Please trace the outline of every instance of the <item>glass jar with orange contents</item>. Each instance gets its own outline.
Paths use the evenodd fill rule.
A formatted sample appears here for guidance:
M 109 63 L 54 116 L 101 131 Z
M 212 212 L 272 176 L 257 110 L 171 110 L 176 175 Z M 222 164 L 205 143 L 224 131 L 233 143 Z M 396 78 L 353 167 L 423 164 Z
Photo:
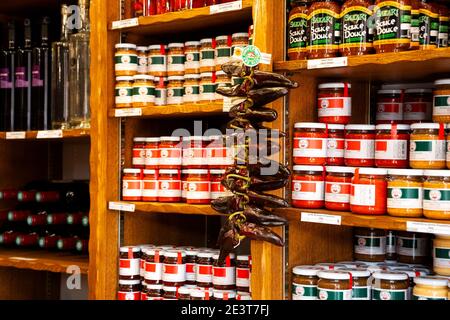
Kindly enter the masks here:
M 145 166 L 145 144 L 146 138 L 142 137 L 136 137 L 134 138 L 133 139 L 132 160 L 133 169 L 134 168 L 139 169 L 143 169 Z
M 294 128 L 294 138 L 293 163 L 300 165 L 323 165 L 326 163 L 327 151 L 327 141 L 326 124 L 320 123 L 308 123 L 295 123 Z
M 309 208 L 313 209 L 322 208 L 324 205 L 324 188 L 325 184 L 324 167 L 318 166 L 293 166 L 294 173 L 292 179 L 292 206 L 298 208 Z
M 160 155 L 159 154 L 159 148 L 160 138 L 152 137 L 150 138 L 145 138 L 145 168 L 148 169 L 158 169 Z
M 180 202 L 182 193 L 181 187 L 181 183 L 180 170 L 172 169 L 159 169 L 158 186 L 158 202 Z
M 191 136 L 183 138 L 183 153 L 182 166 L 191 169 L 199 169 L 205 167 L 207 167 L 206 148 L 210 141 L 209 137 L 197 136 Z
M 330 166 L 326 168 L 327 175 L 325 181 L 325 207 L 330 210 L 346 211 L 350 211 L 350 196 L 351 182 L 355 169 L 351 167 Z
M 318 86 L 318 115 L 320 123 L 335 124 L 348 124 L 351 117 L 351 105 L 352 100 L 350 91 L 351 87 L 351 84 L 344 82 L 339 82 L 335 83 L 323 83 Z
M 344 128 L 346 129 L 345 142 L 345 166 L 364 167 L 370 167 L 374 165 L 375 151 L 375 125 L 348 125 Z
M 122 201 L 142 201 L 142 178 L 141 169 L 123 169 L 122 188 Z
M 357 168 L 352 179 L 350 202 L 350 208 L 353 213 L 372 215 L 382 215 L 386 213 L 387 191 L 387 182 L 386 180 L 387 170 L 379 168 Z
M 337 124 L 329 124 L 328 127 L 327 152 L 327 157 L 326 161 L 327 165 L 332 166 L 340 166 L 344 165 L 345 136 L 344 132 L 345 126 Z
M 375 164 L 377 167 L 390 168 L 408 168 L 408 154 L 409 150 L 408 146 L 409 140 L 409 131 L 410 127 L 409 125 L 395 124 L 382 124 L 376 126 L 377 134 L 376 132 L 375 155 Z
M 150 202 L 154 202 L 158 200 L 158 182 L 156 170 L 152 169 L 147 169 L 143 171 L 144 175 L 142 185 L 142 200 L 145 201 Z
M 192 169 L 186 170 L 187 176 L 187 183 L 186 202 L 189 204 L 209 204 L 211 200 L 211 190 L 210 179 L 208 170 L 204 169 Z
M 410 153 L 409 155 L 410 161 L 409 165 L 415 169 L 442 169 L 446 167 L 446 151 L 445 128 L 445 124 L 433 123 L 416 123 L 411 125 L 412 132 L 410 136 Z
M 182 156 L 181 137 L 176 137 L 169 136 L 160 138 L 159 152 L 159 169 L 180 169 L 182 162 Z

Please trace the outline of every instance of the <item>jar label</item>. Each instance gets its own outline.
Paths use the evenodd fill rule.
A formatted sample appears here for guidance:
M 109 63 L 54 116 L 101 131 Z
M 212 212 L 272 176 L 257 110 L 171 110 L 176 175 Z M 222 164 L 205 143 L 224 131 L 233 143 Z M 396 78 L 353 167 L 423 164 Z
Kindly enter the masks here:
M 211 200 L 217 199 L 221 197 L 231 196 L 232 195 L 231 191 L 227 190 L 222 184 L 220 181 L 213 181 L 215 182 L 211 182 Z
M 204 84 L 201 84 L 200 87 L 201 100 L 209 99 L 214 100 L 215 96 L 216 88 L 217 85 L 213 83 L 208 83 Z
M 431 103 L 429 102 L 408 102 L 404 104 L 403 119 L 404 120 L 409 120 L 420 121 L 425 120 L 427 119 L 427 115 L 431 110 Z
M 127 292 L 119 291 L 118 294 L 118 300 L 141 300 L 141 292 L 139 291 L 131 292 Z
M 377 109 L 376 120 L 379 121 L 401 121 L 403 118 L 403 112 L 402 108 L 403 104 L 402 103 L 384 102 L 378 102 L 377 105 Z
M 235 285 L 236 279 L 236 268 L 234 267 L 213 267 L 213 285 L 226 286 L 230 286 Z
M 249 288 L 250 286 L 250 269 L 246 268 L 236 268 L 236 286 L 238 287 L 245 288 Z
M 163 264 L 163 269 L 162 278 L 163 282 L 185 282 L 186 280 L 186 264 Z
M 145 270 L 145 259 L 140 259 L 140 275 L 143 279 L 144 278 Z
M 138 68 L 138 60 L 137 55 L 129 54 L 120 55 L 122 54 L 116 54 L 115 57 L 115 70 L 118 71 L 126 71 L 137 72 Z
M 208 147 L 207 150 L 207 161 L 209 166 L 226 166 L 233 165 L 234 163 L 234 159 L 233 150 L 232 148 L 222 147 Z
M 141 86 L 139 87 L 133 87 L 133 93 L 132 102 L 137 103 L 153 103 L 155 99 L 155 88 L 151 86 Z
M 132 155 L 132 162 L 133 166 L 143 166 L 145 163 L 145 155 L 146 153 L 144 148 L 133 148 Z
M 183 87 L 175 88 L 172 87 L 167 89 L 167 104 L 171 105 L 172 104 L 181 104 L 183 103 L 184 89 Z
M 289 17 L 288 26 L 289 24 L 288 31 L 288 42 L 289 40 L 288 49 L 288 53 L 295 53 L 306 52 L 308 37 L 307 30 L 308 32 L 308 16 L 303 13 L 297 13 Z
M 386 252 L 386 236 L 381 237 L 371 236 L 367 237 L 359 235 L 355 235 L 354 252 L 358 254 L 371 255 L 384 255 Z
M 419 44 L 419 32 L 420 34 L 419 27 L 419 10 L 412 9 L 411 12 L 411 30 L 410 28 L 411 36 L 411 42 L 414 42 L 417 47 Z
M 141 197 L 142 195 L 142 180 L 128 180 L 124 179 L 123 181 L 122 194 L 123 197 Z
M 326 202 L 349 203 L 350 201 L 350 193 L 351 185 L 350 183 L 330 182 L 326 182 L 325 185 L 325 200 Z
M 417 239 L 412 238 L 400 237 L 399 235 L 397 243 L 397 253 L 404 256 L 417 257 L 423 257 L 428 255 L 428 239 L 417 238 Z
M 327 158 L 344 158 L 345 141 L 346 140 L 342 139 L 329 138 L 327 141 Z
M 316 286 L 312 285 L 301 285 L 294 283 L 292 283 L 292 299 L 295 300 L 317 300 L 318 298 L 318 293 L 317 284 Z
M 191 281 L 195 282 L 196 280 L 196 269 L 195 271 L 196 264 L 194 263 L 186 263 L 186 281 Z
M 164 55 L 152 55 L 148 61 L 148 68 L 150 73 L 161 72 L 166 72 L 167 70 L 167 57 Z
M 210 191 L 210 182 L 208 181 L 198 181 L 194 182 L 188 182 L 187 188 L 186 199 L 191 200 L 209 200 L 211 196 Z
M 375 145 L 375 160 L 407 160 L 408 154 L 408 140 L 378 140 L 377 138 Z
M 326 155 L 327 149 L 327 138 L 302 138 L 294 137 L 294 148 L 293 153 L 294 157 L 304 157 L 308 158 L 313 157 L 322 158 L 326 158 L 327 154 Z
M 341 27 L 340 22 L 339 15 L 340 14 L 328 9 L 319 9 L 313 11 L 308 17 L 310 28 L 310 32 L 308 42 L 308 48 L 315 50 L 322 48 L 334 49 L 338 49 L 340 41 L 340 33 Z
M 450 269 L 450 248 L 448 248 L 434 247 L 433 252 L 433 263 L 434 267 L 436 267 Z
M 449 27 L 449 18 L 444 16 L 439 16 L 439 25 L 438 42 L 438 46 L 439 48 L 444 47 L 448 47 Z
M 374 12 L 375 20 L 375 28 L 374 44 L 375 46 L 393 44 L 410 43 L 411 33 L 410 34 L 411 24 L 411 6 L 403 5 L 398 2 L 390 1 L 383 1 L 375 6 Z
M 318 107 L 319 105 L 318 114 L 319 118 L 324 117 L 335 117 L 333 116 L 350 117 L 351 115 L 351 101 L 352 101 L 351 97 L 328 97 L 324 98 L 318 98 Z
M 319 300 L 351 300 L 352 296 L 352 290 L 331 290 L 327 289 L 319 288 L 318 294 Z
M 201 67 L 215 67 L 215 50 L 213 49 L 208 49 L 206 50 L 201 50 L 200 55 L 201 55 L 200 64 Z
M 183 55 L 169 55 L 168 58 L 168 62 L 167 71 L 170 72 L 184 72 L 185 70 L 185 64 L 184 66 L 185 60 L 185 56 Z
M 450 95 L 436 95 L 434 96 L 433 109 L 433 115 L 436 116 L 446 116 L 450 115 Z
M 176 165 L 181 166 L 182 162 L 182 149 L 180 148 L 159 148 L 160 152 L 159 165 L 164 166 L 172 165 Z
M 166 105 L 167 103 L 167 89 L 161 88 L 156 88 L 155 91 L 155 105 L 161 106 L 162 105 Z
M 118 104 L 130 104 L 132 103 L 133 89 L 132 87 L 120 87 L 115 90 L 115 103 Z
M 368 48 L 372 47 L 374 29 L 371 10 L 362 6 L 351 6 L 341 12 L 342 26 L 343 31 L 342 38 L 341 48 L 362 48 L 367 47 Z
M 376 288 L 372 288 L 372 300 L 407 300 L 407 296 L 408 290 L 385 290 Z
M 352 205 L 363 206 L 375 206 L 376 200 L 376 189 L 375 185 L 357 184 L 352 184 L 351 187 L 350 204 Z
M 213 269 L 212 265 L 201 265 L 197 264 L 196 273 L 196 282 L 203 283 L 212 283 L 213 277 L 213 273 L 212 275 Z
M 446 158 L 445 149 L 446 151 L 445 140 L 410 140 L 410 161 L 420 161 L 424 160 L 431 161 L 445 161 Z
M 346 159 L 374 159 L 375 153 L 375 140 L 366 140 L 350 139 L 346 139 L 345 142 L 345 155 L 344 155 Z
M 364 286 L 360 287 L 353 287 L 352 290 L 352 300 L 371 300 L 371 295 L 370 297 L 371 291 L 371 287 L 369 286 Z
M 423 189 L 418 187 L 388 187 L 387 192 L 387 208 L 415 209 L 422 209 L 423 193 Z
M 413 294 L 412 296 L 412 300 L 447 300 L 447 298 L 441 297 L 443 298 L 429 297 L 425 296 L 421 296 Z
M 421 46 L 436 47 L 438 41 L 439 27 L 439 14 L 430 11 L 422 8 L 419 11 L 419 42 Z
M 119 275 L 122 276 L 136 276 L 140 275 L 140 259 L 120 259 L 119 262 Z
M 231 60 L 231 47 L 224 47 L 222 48 L 217 48 L 216 51 L 216 57 L 215 64 L 219 66 L 228 62 Z
M 324 201 L 324 181 L 308 181 L 292 180 L 292 200 L 305 200 L 307 201 L 311 200 Z
M 139 56 L 138 59 L 138 67 L 137 72 L 141 74 L 147 74 L 148 70 L 148 61 L 147 56 Z
M 200 67 L 200 52 L 188 52 L 190 53 L 186 53 L 185 70 L 194 69 L 199 69 Z
M 160 151 L 158 148 L 147 148 L 146 146 L 145 151 L 145 166 L 156 166 L 159 164 L 159 160 L 160 156 L 159 157 Z
M 145 262 L 145 268 L 144 279 L 154 281 L 158 281 L 162 280 L 162 263 Z
M 155 180 L 143 180 L 143 188 L 142 195 L 144 202 L 146 199 L 144 198 L 154 198 L 158 196 L 158 182 L 155 178 Z
M 186 86 L 185 84 L 184 89 L 184 98 L 186 102 L 186 99 L 193 101 L 198 101 L 200 92 L 200 86 L 198 85 L 194 85 Z
M 438 189 L 424 188 L 424 194 L 423 209 L 433 211 L 444 211 L 450 209 L 450 190 L 442 189 Z
M 173 198 L 171 197 L 177 198 L 181 197 L 181 181 L 179 180 L 159 180 L 158 197 L 161 198 Z
M 183 166 L 189 166 L 193 165 L 202 166 L 207 166 L 206 149 L 202 147 L 188 147 L 190 148 L 183 149 L 183 157 L 182 162 Z

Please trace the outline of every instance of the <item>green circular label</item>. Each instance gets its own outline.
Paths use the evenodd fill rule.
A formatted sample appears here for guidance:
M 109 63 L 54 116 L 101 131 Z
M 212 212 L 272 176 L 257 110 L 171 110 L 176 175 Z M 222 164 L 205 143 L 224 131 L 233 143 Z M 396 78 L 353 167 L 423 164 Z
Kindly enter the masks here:
M 258 65 L 260 63 L 261 59 L 261 52 L 256 46 L 250 45 L 246 47 L 245 47 L 242 53 L 242 58 L 245 65 L 249 67 L 254 67 Z

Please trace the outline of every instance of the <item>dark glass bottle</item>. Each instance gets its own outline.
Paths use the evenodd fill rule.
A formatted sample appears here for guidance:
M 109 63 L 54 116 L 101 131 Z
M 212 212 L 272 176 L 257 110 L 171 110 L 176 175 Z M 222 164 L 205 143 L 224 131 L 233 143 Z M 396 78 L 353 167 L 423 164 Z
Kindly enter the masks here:
M 14 80 L 16 48 L 15 39 L 16 30 L 14 21 L 13 22 L 8 23 L 8 44 L 7 48 L 0 51 L 0 131 L 11 131 L 13 127 L 15 98 L 15 89 Z

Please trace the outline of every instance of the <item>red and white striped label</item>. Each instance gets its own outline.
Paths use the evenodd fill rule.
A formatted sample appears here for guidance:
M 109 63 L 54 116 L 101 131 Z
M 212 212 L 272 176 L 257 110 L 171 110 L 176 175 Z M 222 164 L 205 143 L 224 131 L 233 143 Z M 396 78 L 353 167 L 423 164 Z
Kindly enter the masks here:
M 344 139 L 330 138 L 327 141 L 327 149 L 326 153 L 328 158 L 344 158 L 345 148 L 345 141 Z
M 236 281 L 236 268 L 234 267 L 213 267 L 213 285 L 228 286 L 235 285 Z
M 211 182 L 211 199 L 213 200 L 218 198 L 227 196 L 232 195 L 232 193 L 224 187 L 220 181 L 215 181 Z
M 163 264 L 163 269 L 162 278 L 163 282 L 185 282 L 186 280 L 186 264 Z
M 159 180 L 158 197 L 161 198 L 181 197 L 181 181 L 179 180 Z
M 197 181 L 195 182 L 188 182 L 186 195 L 186 199 L 191 200 L 202 200 L 204 199 L 209 200 L 211 197 L 211 186 L 209 181 Z
M 156 198 L 158 195 L 158 182 L 155 178 L 155 180 L 143 180 L 143 189 L 142 193 L 143 201 L 147 201 L 147 198 Z
M 214 268 L 210 265 L 201 265 L 197 264 L 196 269 L 196 282 L 203 283 L 212 283 L 213 278 L 212 273 L 212 269 Z
M 345 142 L 345 159 L 374 159 L 375 153 L 375 140 L 357 139 L 346 139 Z
M 429 113 L 431 113 L 432 107 L 431 102 L 408 102 L 404 104 L 403 109 L 403 120 L 412 120 L 417 121 L 426 120 Z
M 145 151 L 145 166 L 150 166 L 154 167 L 159 165 L 160 151 L 158 148 L 146 148 Z
M 119 291 L 118 294 L 118 300 L 141 300 L 141 292 L 139 291 L 131 292 L 127 292 Z
M 140 259 L 140 274 L 141 278 L 144 278 L 145 274 L 145 259 Z
M 328 202 L 345 203 L 349 203 L 350 199 L 351 183 L 330 182 L 326 182 L 325 185 L 325 201 Z
M 377 109 L 376 120 L 387 121 L 396 120 L 400 121 L 404 118 L 403 117 L 402 103 L 394 103 L 390 102 L 384 103 L 385 102 L 380 102 L 378 103 L 377 104 Z
M 148 262 L 145 263 L 145 268 L 144 279 L 147 280 L 158 281 L 162 280 L 162 263 Z
M 143 166 L 145 165 L 146 153 L 144 148 L 133 148 L 132 153 L 132 162 L 133 166 Z
M 122 189 L 122 193 L 123 197 L 141 197 L 142 195 L 142 180 L 130 180 L 124 179 L 123 182 Z
M 323 138 L 299 138 L 295 137 L 294 140 L 294 149 L 293 153 L 294 157 L 312 157 L 325 158 L 327 155 L 327 139 Z
M 409 142 L 406 140 L 376 140 L 375 147 L 375 159 L 382 160 L 406 160 L 409 151 L 407 147 Z
M 189 281 L 196 281 L 196 264 L 194 263 L 186 263 L 186 280 Z
M 324 181 L 308 181 L 292 180 L 292 200 L 324 200 Z
M 197 147 L 188 147 L 190 148 L 183 149 L 183 158 L 182 162 L 183 166 L 207 166 L 206 149 L 202 147 L 195 148 Z
M 182 162 L 182 149 L 177 147 L 178 148 L 160 148 L 159 151 L 160 151 L 159 164 L 161 166 L 181 166 Z
M 119 262 L 119 275 L 124 276 L 135 276 L 140 275 L 140 259 L 120 259 Z
M 239 287 L 250 287 L 250 269 L 246 268 L 236 268 L 236 286 Z
M 233 148 L 221 147 L 208 147 L 207 150 L 207 162 L 209 166 L 229 166 L 234 164 Z
M 346 116 L 351 117 L 351 97 L 324 97 L 318 99 L 318 115 L 320 119 L 320 117 L 341 116 Z

